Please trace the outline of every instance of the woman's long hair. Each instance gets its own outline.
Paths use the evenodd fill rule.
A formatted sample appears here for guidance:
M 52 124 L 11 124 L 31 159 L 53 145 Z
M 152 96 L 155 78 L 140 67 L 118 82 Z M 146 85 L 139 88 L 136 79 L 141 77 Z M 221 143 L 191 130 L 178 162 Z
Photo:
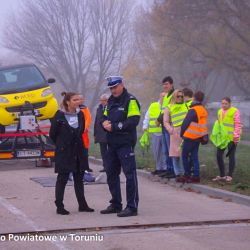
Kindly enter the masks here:
M 60 106 L 62 107 L 60 108 L 64 108 L 67 112 L 68 110 L 68 106 L 67 102 L 70 101 L 73 96 L 78 95 L 77 93 L 73 92 L 63 92 L 62 91 L 61 96 L 63 96 L 63 98 L 62 102 Z

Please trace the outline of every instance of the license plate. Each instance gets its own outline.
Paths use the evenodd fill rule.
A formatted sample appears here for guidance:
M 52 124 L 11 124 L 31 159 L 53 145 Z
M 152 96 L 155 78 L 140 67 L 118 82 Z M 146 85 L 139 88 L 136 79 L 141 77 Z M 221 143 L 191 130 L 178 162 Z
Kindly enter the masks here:
M 41 151 L 39 150 L 24 150 L 26 151 L 22 150 L 24 151 L 17 151 L 17 157 L 37 157 L 41 156 Z

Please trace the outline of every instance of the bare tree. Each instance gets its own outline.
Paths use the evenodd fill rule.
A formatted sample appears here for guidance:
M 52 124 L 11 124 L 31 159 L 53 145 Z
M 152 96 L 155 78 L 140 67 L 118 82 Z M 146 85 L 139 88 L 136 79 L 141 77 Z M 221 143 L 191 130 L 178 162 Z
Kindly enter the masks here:
M 236 74 L 238 81 L 236 81 L 238 87 L 250 94 L 249 90 L 250 82 L 245 80 L 250 78 L 250 34 L 249 30 L 250 18 L 249 14 L 250 8 L 250 2 L 247 0 L 236 1 L 232 0 L 224 0 L 220 1 L 214 0 L 206 0 L 202 1 L 196 0 L 188 0 L 184 1 L 178 0 L 165 0 L 165 8 L 160 9 L 161 17 L 165 17 L 166 29 L 168 29 L 168 36 L 181 46 L 185 46 L 194 51 L 199 58 L 203 58 L 203 63 L 213 67 L 217 70 L 223 68 L 228 70 L 232 76 Z
M 131 1 L 126 1 L 118 0 L 120 1 L 111 0 L 107 1 L 103 0 L 91 0 L 90 3 L 90 14 L 92 22 L 91 24 L 91 28 L 94 40 L 98 46 L 96 46 L 96 63 L 95 67 L 96 73 L 96 83 L 94 86 L 94 96 L 98 96 L 100 94 L 103 78 L 110 72 L 120 72 L 122 60 L 126 53 L 127 44 L 129 36 L 129 18 L 131 15 L 132 6 Z M 90 106 L 93 106 L 95 101 L 93 97 Z
M 138 19 L 136 28 L 138 44 L 138 49 L 142 62 L 138 65 L 144 68 L 144 73 L 149 73 L 149 69 L 153 68 L 151 75 L 151 80 L 156 83 L 155 79 L 166 74 L 172 74 L 176 76 L 176 83 L 180 83 L 181 86 L 189 86 L 195 89 L 200 89 L 204 90 L 209 98 L 216 94 L 214 90 L 217 85 L 222 83 L 221 79 L 228 79 L 236 87 L 246 93 L 250 94 L 250 34 L 249 30 L 250 18 L 249 14 L 250 8 L 250 4 L 249 0 L 202 0 L 163 0 L 161 1 L 155 1 L 154 5 L 148 10 L 142 10 L 142 13 Z M 222 76 L 223 74 L 231 76 L 229 78 Z
M 132 8 L 131 1 L 95 0 L 91 1 L 85 0 L 25 0 L 18 15 L 12 17 L 7 24 L 8 28 L 5 33 L 5 43 L 6 47 L 34 61 L 45 68 L 50 72 L 54 74 L 66 90 L 72 90 L 82 92 L 88 98 L 92 97 L 88 93 L 94 93 L 95 100 L 91 100 L 91 109 L 96 102 L 96 95 L 100 94 L 103 88 L 102 83 L 109 72 L 118 72 L 123 55 L 122 50 L 125 45 L 126 38 L 128 30 L 128 18 Z

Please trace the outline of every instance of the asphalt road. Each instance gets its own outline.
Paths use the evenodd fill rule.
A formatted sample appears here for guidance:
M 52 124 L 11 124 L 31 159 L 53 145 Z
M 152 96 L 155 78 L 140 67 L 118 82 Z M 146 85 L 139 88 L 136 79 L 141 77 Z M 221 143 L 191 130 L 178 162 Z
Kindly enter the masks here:
M 139 249 L 198 249 L 250 249 L 250 207 L 209 197 L 205 195 L 186 191 L 157 182 L 153 182 L 147 178 L 139 177 L 139 192 L 140 196 L 139 215 L 135 217 L 120 218 L 115 215 L 101 215 L 100 210 L 106 207 L 110 198 L 107 184 L 85 185 L 86 198 L 90 206 L 95 208 L 95 213 L 79 213 L 73 187 L 67 185 L 65 195 L 65 206 L 71 213 L 68 217 L 55 214 L 54 195 L 54 187 L 44 187 L 29 178 L 36 177 L 55 177 L 54 170 L 50 168 L 34 168 L 34 162 L 25 160 L 13 162 L 0 162 L 0 249 L 91 249 L 108 249 L 112 250 Z M 97 165 L 90 166 L 95 170 L 94 174 L 98 176 L 101 167 Z M 125 184 L 123 181 L 122 185 L 123 197 L 125 201 Z

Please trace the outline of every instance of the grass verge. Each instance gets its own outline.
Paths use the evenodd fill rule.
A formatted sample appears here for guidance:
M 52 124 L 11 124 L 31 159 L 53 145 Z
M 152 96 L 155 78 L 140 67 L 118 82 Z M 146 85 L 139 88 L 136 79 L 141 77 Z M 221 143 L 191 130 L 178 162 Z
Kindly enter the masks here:
M 250 146 L 240 144 L 237 148 L 236 153 L 236 166 L 233 178 L 233 182 L 231 184 L 223 183 L 224 182 L 215 183 L 211 181 L 214 177 L 218 175 L 219 173 L 216 161 L 216 149 L 211 143 L 204 146 L 200 146 L 199 156 L 200 162 L 200 168 L 202 184 L 205 184 L 214 187 L 250 196 Z M 135 150 L 137 164 L 137 168 L 152 171 L 154 170 L 154 162 L 152 153 L 150 149 L 147 151 L 142 151 L 138 143 Z M 95 157 L 100 158 L 99 144 L 95 144 L 91 141 L 89 150 L 89 154 Z M 225 158 L 226 173 L 228 170 L 228 158 Z

